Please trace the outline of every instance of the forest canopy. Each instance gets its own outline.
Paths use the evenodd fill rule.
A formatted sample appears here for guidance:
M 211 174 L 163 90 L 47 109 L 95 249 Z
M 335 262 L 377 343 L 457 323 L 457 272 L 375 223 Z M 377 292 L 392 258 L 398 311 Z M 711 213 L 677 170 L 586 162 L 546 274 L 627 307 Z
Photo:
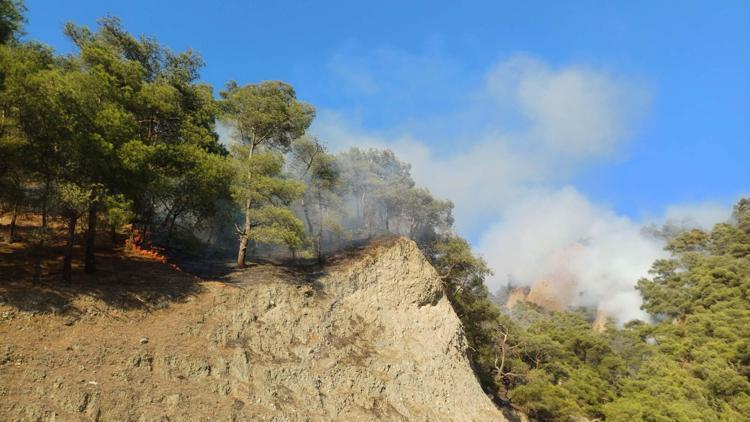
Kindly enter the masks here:
M 323 142 L 306 133 L 315 115 L 314 107 L 298 99 L 293 87 L 281 81 L 267 81 L 241 86 L 231 80 L 216 96 L 213 87 L 199 81 L 203 61 L 196 51 L 175 52 L 151 38 L 133 36 L 114 16 L 101 19 L 96 30 L 68 23 L 64 32 L 77 49 L 74 54 L 61 56 L 40 43 L 19 39 L 24 10 L 22 3 L 2 1 L 4 35 L 0 68 L 2 115 L 0 130 L 0 205 L 12 215 L 7 237 L 15 239 L 17 215 L 28 213 L 39 215 L 38 250 L 52 234 L 50 220 L 65 226 L 67 240 L 62 275 L 64 281 L 72 280 L 72 251 L 83 229 L 86 272 L 96 272 L 96 231 L 101 227 L 130 236 L 129 242 L 155 245 L 172 252 L 194 245 L 223 250 L 237 248 L 237 267 L 244 266 L 247 251 L 323 258 L 324 254 L 351 242 L 389 232 L 408 235 L 424 243 L 450 231 L 452 203 L 433 198 L 427 190 L 416 187 L 405 164 L 388 151 L 353 149 L 336 155 L 328 151 Z M 230 139 L 220 140 L 215 128 L 218 122 L 230 128 Z

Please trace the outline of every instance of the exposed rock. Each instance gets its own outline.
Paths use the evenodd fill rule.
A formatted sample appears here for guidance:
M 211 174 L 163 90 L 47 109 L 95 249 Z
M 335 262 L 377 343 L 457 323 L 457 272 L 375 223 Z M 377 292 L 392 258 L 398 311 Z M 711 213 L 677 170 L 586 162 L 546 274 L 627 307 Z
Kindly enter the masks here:
M 533 284 L 525 300 L 538 305 L 545 309 L 557 311 L 562 311 L 567 309 L 572 302 L 575 291 L 575 282 L 572 278 L 558 275 L 542 279 Z
M 90 323 L 66 326 L 61 317 L 36 315 L 30 327 L 49 327 L 38 337 L 16 338 L 14 348 L 4 353 L 10 362 L 16 353 L 29 357 L 25 365 L 45 370 L 46 377 L 33 376 L 12 365 L 0 366 L 0 388 L 4 393 L 0 406 L 0 420 L 34 419 L 83 420 L 410 420 L 503 421 L 503 416 L 483 392 L 468 363 L 464 332 L 442 289 L 438 276 L 411 240 L 398 239 L 374 245 L 354 256 L 341 258 L 319 272 L 297 271 L 266 265 L 233 274 L 229 283 L 207 282 L 193 299 L 139 317 L 124 312 L 115 319 L 104 316 Z M 159 338 L 158 343 L 142 342 L 134 354 L 132 343 L 133 338 Z M 94 373 L 99 385 L 59 380 L 92 379 Z M 0 337 L 13 327 L 0 325 Z
M 510 289 L 505 296 L 504 306 L 508 309 L 512 309 L 516 303 L 523 302 L 527 301 L 528 294 L 530 289 L 526 287 L 516 287 Z
M 603 310 L 599 310 L 596 312 L 596 316 L 592 324 L 592 329 L 599 333 L 606 331 L 607 325 L 610 321 L 610 315 Z

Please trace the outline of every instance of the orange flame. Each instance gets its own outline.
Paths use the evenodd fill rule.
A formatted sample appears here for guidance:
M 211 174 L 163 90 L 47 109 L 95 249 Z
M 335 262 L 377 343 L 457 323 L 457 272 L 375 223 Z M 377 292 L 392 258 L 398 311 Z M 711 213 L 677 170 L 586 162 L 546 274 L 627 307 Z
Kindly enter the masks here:
M 137 229 L 133 229 L 132 236 L 126 239 L 125 244 L 125 248 L 134 254 L 138 256 L 156 261 L 161 263 L 168 264 L 173 269 L 177 271 L 182 271 L 177 265 L 169 263 L 166 257 L 163 253 L 164 249 L 152 246 L 149 242 L 144 242 L 144 237 L 141 231 Z

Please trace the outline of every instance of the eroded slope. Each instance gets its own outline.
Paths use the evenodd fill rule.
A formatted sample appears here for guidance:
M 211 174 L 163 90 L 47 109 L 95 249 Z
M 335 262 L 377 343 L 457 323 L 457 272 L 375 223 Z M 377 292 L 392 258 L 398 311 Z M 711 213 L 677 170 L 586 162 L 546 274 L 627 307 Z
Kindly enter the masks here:
M 465 352 L 466 345 L 460 323 L 443 294 L 438 276 L 411 241 L 399 238 L 373 246 L 355 256 L 344 258 L 317 273 L 303 273 L 272 266 L 255 267 L 232 275 L 226 282 L 205 282 L 183 301 L 160 310 L 112 310 L 94 299 L 81 299 L 75 308 L 83 310 L 73 320 L 67 312 L 36 315 L 0 304 L 0 339 L 0 419 L 38 419 L 161 420 L 164 415 L 175 420 L 502 420 L 502 416 L 485 395 L 471 371 Z M 28 335 L 19 337 L 22 328 Z

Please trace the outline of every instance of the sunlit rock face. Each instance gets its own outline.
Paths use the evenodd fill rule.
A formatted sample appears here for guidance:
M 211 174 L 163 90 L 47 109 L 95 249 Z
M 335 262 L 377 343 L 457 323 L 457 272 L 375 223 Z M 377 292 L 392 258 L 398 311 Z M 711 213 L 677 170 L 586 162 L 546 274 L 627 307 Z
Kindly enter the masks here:
M 574 243 L 559 253 L 555 255 L 551 267 L 554 269 L 527 286 L 516 287 L 510 285 L 504 293 L 499 295 L 504 298 L 503 306 L 510 311 L 519 302 L 532 303 L 550 311 L 563 311 L 581 305 L 579 298 L 584 293 L 578 283 L 574 274 L 570 269 L 569 264 L 580 254 L 584 252 L 585 246 L 578 243 Z M 605 311 L 598 309 L 591 327 L 599 332 L 604 331 L 610 316 Z
M 322 268 L 291 268 L 268 265 L 255 266 L 234 274 L 222 282 L 202 282 L 198 293 L 167 307 L 146 312 L 107 308 L 106 304 L 91 299 L 75 304 L 79 308 L 97 308 L 97 315 L 87 313 L 71 323 L 61 315 L 20 315 L 0 326 L 0 334 L 5 336 L 22 325 L 35 332 L 35 336 L 16 336 L 5 346 L 7 359 L 0 361 L 1 420 L 194 420 L 271 420 L 280 421 L 339 420 L 496 421 L 505 419 L 482 390 L 470 366 L 464 329 L 443 292 L 439 277 L 412 241 L 401 238 L 380 242 Z

